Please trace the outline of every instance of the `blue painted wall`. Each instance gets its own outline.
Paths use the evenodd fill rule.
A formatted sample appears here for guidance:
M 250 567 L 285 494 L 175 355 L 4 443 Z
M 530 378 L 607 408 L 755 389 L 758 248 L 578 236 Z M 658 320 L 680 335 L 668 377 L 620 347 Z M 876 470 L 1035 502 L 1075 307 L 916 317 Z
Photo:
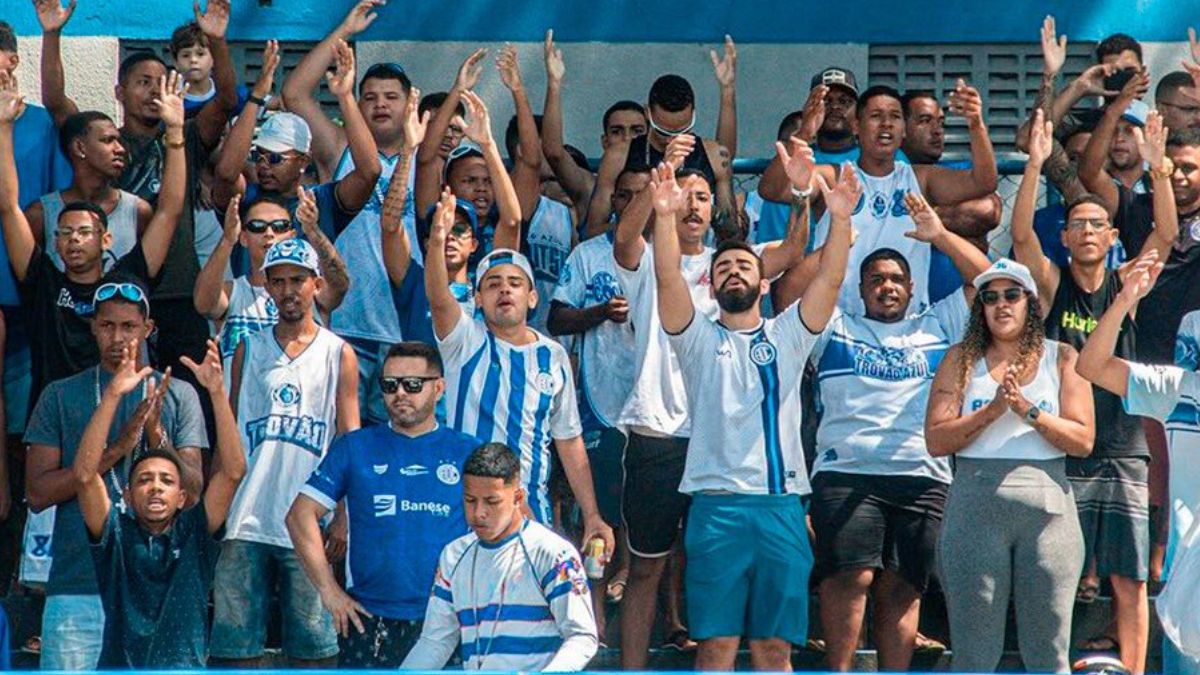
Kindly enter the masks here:
M 727 32 L 740 42 L 807 43 L 849 43 L 1036 42 L 1041 18 L 1049 12 L 1057 16 L 1059 30 L 1077 40 L 1096 40 L 1119 30 L 1146 41 L 1177 41 L 1185 39 L 1188 21 L 1200 23 L 1200 0 L 917 0 L 588 0 L 393 0 L 361 40 L 535 41 L 551 26 L 561 41 L 640 42 L 716 42 Z M 352 0 L 270 0 L 270 6 L 259 6 L 259 0 L 236 0 L 231 39 L 266 39 L 317 40 L 327 33 L 353 4 Z M 79 8 L 67 30 L 67 35 L 113 35 L 126 38 L 166 38 L 173 26 L 191 17 L 191 0 L 79 0 Z M 14 25 L 19 35 L 35 35 L 40 31 L 29 0 L 0 0 L 0 17 Z M 454 8 L 454 17 L 446 16 L 446 8 Z

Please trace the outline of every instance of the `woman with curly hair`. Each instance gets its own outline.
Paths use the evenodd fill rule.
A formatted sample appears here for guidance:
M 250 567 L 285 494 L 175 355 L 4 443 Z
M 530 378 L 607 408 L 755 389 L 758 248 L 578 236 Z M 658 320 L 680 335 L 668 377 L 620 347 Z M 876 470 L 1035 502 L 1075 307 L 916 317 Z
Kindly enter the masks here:
M 1070 346 L 1045 339 L 1036 286 L 1027 267 L 1003 258 L 974 280 L 977 292 L 964 341 L 950 349 L 935 374 L 926 417 L 926 443 L 932 456 L 955 456 L 955 474 L 948 498 L 939 546 L 940 570 L 948 608 L 954 652 L 954 671 L 994 672 L 1002 654 L 1009 595 L 1015 601 L 1020 652 L 1028 672 L 1069 672 L 1068 650 L 1075 586 L 1084 562 L 1083 540 L 1071 488 L 1065 473 L 1065 456 L 1088 456 L 1093 446 L 1095 427 L 1091 386 L 1075 373 L 1076 352 Z

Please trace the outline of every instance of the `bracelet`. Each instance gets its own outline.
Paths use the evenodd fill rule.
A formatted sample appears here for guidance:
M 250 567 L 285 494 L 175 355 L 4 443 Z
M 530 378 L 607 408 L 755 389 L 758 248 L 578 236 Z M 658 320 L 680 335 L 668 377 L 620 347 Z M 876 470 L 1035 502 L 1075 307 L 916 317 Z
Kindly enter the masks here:
M 810 198 L 813 192 L 812 186 L 804 190 L 799 190 L 793 186 L 791 189 L 791 193 L 794 197 L 798 199 L 802 199 L 806 200 Z
M 166 146 L 171 149 L 183 149 L 185 146 L 185 140 L 176 141 L 172 141 L 168 139 L 164 136 L 164 142 Z
M 268 94 L 266 98 L 260 98 L 252 93 L 247 96 L 247 102 L 256 104 L 260 107 L 264 108 L 267 106 L 270 95 Z
M 1164 157 L 1160 166 L 1161 167 L 1150 167 L 1149 172 L 1153 180 L 1154 179 L 1169 179 L 1174 172 L 1175 166 L 1172 160 L 1168 157 Z

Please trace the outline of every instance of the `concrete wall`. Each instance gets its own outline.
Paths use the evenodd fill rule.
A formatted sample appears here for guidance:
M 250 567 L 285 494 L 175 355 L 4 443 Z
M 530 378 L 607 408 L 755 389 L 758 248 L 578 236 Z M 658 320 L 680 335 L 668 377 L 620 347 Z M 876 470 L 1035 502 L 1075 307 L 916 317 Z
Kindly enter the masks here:
M 70 37 L 63 40 L 62 47 L 68 95 L 74 99 L 82 110 L 98 110 L 116 118 L 119 107 L 114 99 L 113 89 L 119 64 L 119 40 L 114 37 Z M 17 74 L 21 89 L 29 101 L 40 102 L 41 90 L 39 68 L 41 49 L 41 36 L 20 38 L 19 43 L 20 63 Z

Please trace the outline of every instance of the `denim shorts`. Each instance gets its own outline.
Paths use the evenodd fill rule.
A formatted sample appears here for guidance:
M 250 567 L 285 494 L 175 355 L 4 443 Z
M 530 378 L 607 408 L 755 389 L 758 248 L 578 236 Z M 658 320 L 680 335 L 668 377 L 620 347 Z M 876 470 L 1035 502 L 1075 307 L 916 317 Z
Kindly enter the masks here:
M 284 654 L 291 659 L 316 660 L 332 657 L 338 653 L 338 644 L 331 617 L 323 607 L 319 594 L 304 571 L 298 557 L 292 549 L 262 543 L 227 539 L 223 544 L 214 579 L 214 618 L 211 641 L 211 656 L 224 659 L 251 659 L 263 655 L 266 641 L 270 595 L 278 582 Z
M 96 670 L 103 645 L 104 615 L 103 605 L 99 595 L 49 595 L 46 600 L 42 622 L 42 648 L 39 667 L 43 670 L 68 671 Z

